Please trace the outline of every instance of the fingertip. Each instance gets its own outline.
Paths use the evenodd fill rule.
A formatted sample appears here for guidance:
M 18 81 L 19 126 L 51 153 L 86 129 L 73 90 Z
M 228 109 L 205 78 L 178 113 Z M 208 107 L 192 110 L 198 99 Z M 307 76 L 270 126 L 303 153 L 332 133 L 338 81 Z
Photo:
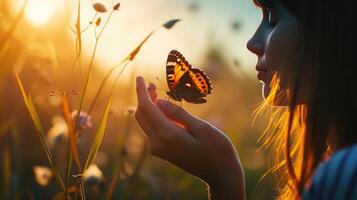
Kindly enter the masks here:
M 142 87 L 143 85 L 145 89 L 145 81 L 143 77 L 141 76 L 137 76 L 136 79 L 137 89 L 141 89 Z
M 144 80 L 145 79 L 141 76 L 137 76 L 136 78 L 136 82 L 139 82 Z
M 158 96 L 156 91 L 156 87 L 153 83 L 149 83 L 148 87 L 147 88 L 148 91 L 151 98 L 152 102 L 155 102 Z
M 156 90 L 156 85 L 154 83 L 150 82 L 148 86 L 148 90 Z
M 149 96 L 146 89 L 146 84 L 144 78 L 142 76 L 138 76 L 136 79 L 137 86 L 136 86 L 138 102 L 139 104 L 144 103 L 148 98 L 149 100 L 148 96 Z

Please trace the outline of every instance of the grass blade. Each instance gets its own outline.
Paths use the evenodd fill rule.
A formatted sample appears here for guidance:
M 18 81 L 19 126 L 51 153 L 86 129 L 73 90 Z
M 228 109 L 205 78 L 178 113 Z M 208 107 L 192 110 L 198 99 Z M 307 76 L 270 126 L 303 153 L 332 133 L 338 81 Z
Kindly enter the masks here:
M 80 113 L 81 112 L 85 96 L 88 84 L 92 74 L 94 60 L 96 53 L 99 40 L 104 31 L 105 27 L 107 26 L 114 11 L 115 10 L 112 10 L 109 15 L 106 21 L 99 34 L 98 36 L 95 31 L 95 38 L 96 38 L 93 51 L 91 57 L 88 72 L 85 80 L 80 98 L 78 109 L 78 113 Z M 79 114 L 78 116 L 75 123 L 75 132 L 77 131 L 79 123 Z
M 122 63 L 126 61 L 126 59 L 123 59 L 119 64 L 114 67 L 108 72 L 103 80 L 100 85 L 90 106 L 90 108 L 88 110 L 88 114 L 92 114 L 91 113 L 98 98 L 106 83 L 110 76 L 114 71 L 114 70 L 118 68 L 117 67 L 121 66 Z
M 143 45 L 151 36 L 154 32 L 153 30 L 152 32 L 150 32 L 138 46 L 131 52 L 127 58 L 128 59 L 131 61 L 134 60 L 135 57 L 138 53 Z
M 94 141 L 92 145 L 86 161 L 83 171 L 84 171 L 93 163 L 95 159 L 101 143 L 104 135 L 107 123 L 108 115 L 110 109 L 112 98 L 111 94 L 110 96 L 104 110 L 104 112 L 101 119 L 100 124 L 95 137 Z
M 75 26 L 76 30 L 77 42 L 76 40 L 77 44 L 77 48 L 76 51 L 77 51 L 76 53 L 78 57 L 81 55 L 82 51 L 82 43 L 81 30 L 81 26 L 80 22 L 81 23 L 80 19 L 81 15 L 80 11 L 81 7 L 80 0 L 78 0 L 77 17 L 76 25 Z
M 97 100 L 99 96 L 99 95 L 104 87 L 105 83 L 106 83 L 110 76 L 114 71 L 114 70 L 120 66 L 124 63 L 126 63 L 124 65 L 118 74 L 116 78 L 112 87 L 111 92 L 112 93 L 114 89 L 114 87 L 117 81 L 126 68 L 127 64 L 132 61 L 133 61 L 136 56 L 139 52 L 141 48 L 144 44 L 152 35 L 155 31 L 151 31 L 139 44 L 135 49 L 133 49 L 129 55 L 120 61 L 120 63 L 115 66 L 107 73 L 100 86 L 90 106 L 88 113 L 91 113 Z
M 79 155 L 77 147 L 77 142 L 75 133 L 74 129 L 74 125 L 72 120 L 70 104 L 68 98 L 66 94 L 65 94 L 61 96 L 61 103 L 62 109 L 67 126 L 68 131 L 69 145 L 67 151 L 67 165 L 66 180 L 65 193 L 67 196 L 68 188 L 69 178 L 71 166 L 72 158 L 73 157 L 76 163 L 78 170 L 81 175 L 82 171 L 82 168 L 80 162 Z M 82 199 L 86 199 L 85 196 L 83 179 L 81 179 L 80 188 L 81 195 Z M 70 148 L 71 154 L 70 154 L 68 150 L 69 150 Z
M 18 26 L 18 25 L 24 14 L 28 3 L 28 0 L 25 0 L 25 1 L 19 13 L 12 24 L 11 28 L 9 30 L 3 37 L 1 43 L 2 41 L 2 45 L 0 47 L 0 59 L 4 56 L 5 52 L 9 46 L 9 42 L 11 37 L 15 31 Z
M 41 124 L 36 110 L 31 97 L 29 93 L 29 95 L 26 95 L 26 93 L 24 89 L 23 85 L 17 73 L 16 72 L 16 77 L 20 88 L 23 99 L 28 110 L 32 119 L 36 129 L 40 132 L 40 134 L 44 132 Z
M 59 173 L 59 171 L 55 164 L 54 164 L 52 155 L 46 142 L 45 135 L 37 112 L 32 99 L 30 95 L 26 95 L 26 93 L 20 78 L 18 74 L 16 73 L 15 72 L 15 76 L 17 80 L 23 99 L 32 119 L 33 122 L 40 138 L 41 143 L 44 149 L 50 165 L 53 172 L 60 187 L 64 193 L 65 189 L 63 181 Z
M 70 144 L 68 140 L 67 151 L 67 163 L 66 170 L 65 187 L 65 195 L 66 193 L 65 200 L 69 199 L 68 198 L 69 194 L 68 195 L 69 189 L 69 184 L 72 166 L 72 154 L 70 152 Z
M 146 41 L 154 34 L 155 30 L 153 30 L 140 42 L 138 46 L 130 52 L 128 56 L 127 56 L 119 62 L 120 63 L 113 67 L 112 67 L 110 71 L 107 73 L 98 90 L 90 106 L 88 113 L 91 113 L 97 100 L 99 96 L 99 95 L 103 89 L 105 84 L 109 78 L 112 73 L 120 66 L 125 62 L 126 62 L 120 71 L 115 80 L 115 82 L 111 91 L 112 92 L 116 83 L 120 76 L 126 68 L 127 64 L 135 59 L 136 55 L 137 55 Z M 162 25 L 164 27 L 167 29 L 171 29 L 177 22 L 181 21 L 181 19 L 172 19 L 174 20 L 170 20 Z
M 130 118 L 132 117 L 129 115 L 127 115 L 125 125 L 123 130 L 124 130 L 122 139 L 118 138 L 117 140 L 118 142 L 116 146 L 121 148 L 117 150 L 112 170 L 112 179 L 109 184 L 105 199 L 108 200 L 112 199 L 112 196 L 116 187 L 119 177 L 120 171 L 122 170 L 125 158 L 124 153 L 124 151 L 126 151 L 125 143 L 127 142 L 129 133 L 130 133 L 131 127 Z
M 72 121 L 71 110 L 69 102 L 67 95 L 62 95 L 61 98 L 61 104 L 62 110 L 65 120 L 67 124 L 68 136 L 70 145 L 70 149 L 75 162 L 76 162 L 78 169 L 81 169 L 80 161 L 77 146 L 77 142 L 76 137 L 74 131 L 74 125 Z

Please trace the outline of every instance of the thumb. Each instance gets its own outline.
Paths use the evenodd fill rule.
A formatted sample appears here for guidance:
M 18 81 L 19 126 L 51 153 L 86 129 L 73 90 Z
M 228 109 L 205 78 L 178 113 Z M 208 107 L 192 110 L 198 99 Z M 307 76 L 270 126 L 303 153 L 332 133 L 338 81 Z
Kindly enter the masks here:
M 194 116 L 180 106 L 174 104 L 168 101 L 160 99 L 157 99 L 155 103 L 166 116 L 171 119 L 183 125 L 188 129 L 193 131 L 202 126 L 205 122 Z

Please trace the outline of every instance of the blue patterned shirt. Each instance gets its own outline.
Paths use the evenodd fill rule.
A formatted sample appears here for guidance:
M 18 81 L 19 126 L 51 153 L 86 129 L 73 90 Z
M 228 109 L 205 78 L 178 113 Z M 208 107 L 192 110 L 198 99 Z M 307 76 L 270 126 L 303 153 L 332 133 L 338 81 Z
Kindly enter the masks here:
M 345 148 L 338 151 L 332 155 L 325 161 L 320 164 L 313 175 L 311 185 L 303 192 L 302 197 L 303 200 L 310 200 L 314 199 L 323 200 L 327 199 L 336 200 L 357 200 L 357 144 Z

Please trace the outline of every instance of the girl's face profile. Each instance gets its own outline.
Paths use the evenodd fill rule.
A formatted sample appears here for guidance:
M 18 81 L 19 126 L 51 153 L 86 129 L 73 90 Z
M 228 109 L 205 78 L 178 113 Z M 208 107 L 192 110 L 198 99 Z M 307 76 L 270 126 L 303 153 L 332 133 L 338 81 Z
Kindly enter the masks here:
M 262 21 L 254 34 L 247 44 L 247 47 L 250 51 L 258 56 L 256 68 L 257 72 L 257 78 L 263 83 L 262 92 L 264 99 L 267 98 L 271 90 L 270 84 L 275 73 L 281 69 L 287 67 L 288 62 L 297 45 L 298 27 L 298 19 L 290 13 L 279 0 L 257 0 L 256 3 L 261 8 L 263 15 Z M 283 77 L 279 77 L 282 79 L 280 84 L 281 88 L 286 89 L 287 87 Z

